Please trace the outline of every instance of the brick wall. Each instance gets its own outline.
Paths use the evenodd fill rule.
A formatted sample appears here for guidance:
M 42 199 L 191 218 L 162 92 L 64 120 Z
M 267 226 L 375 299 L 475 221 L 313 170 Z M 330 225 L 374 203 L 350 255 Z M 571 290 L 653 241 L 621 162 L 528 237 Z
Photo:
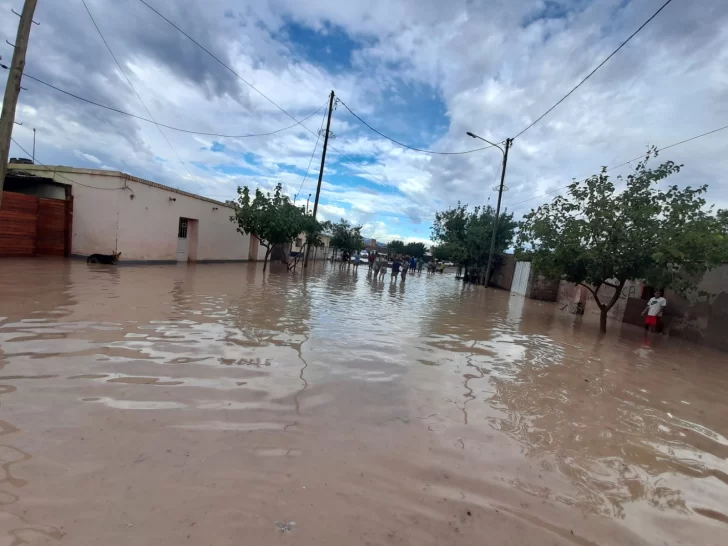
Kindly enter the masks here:
M 556 302 L 558 298 L 559 286 L 559 281 L 555 281 L 547 278 L 541 275 L 531 275 L 531 284 L 528 297 L 538 300 Z
M 494 269 L 491 278 L 491 285 L 501 288 L 505 290 L 510 290 L 512 284 L 516 261 L 515 255 L 511 254 L 503 254 L 497 265 Z

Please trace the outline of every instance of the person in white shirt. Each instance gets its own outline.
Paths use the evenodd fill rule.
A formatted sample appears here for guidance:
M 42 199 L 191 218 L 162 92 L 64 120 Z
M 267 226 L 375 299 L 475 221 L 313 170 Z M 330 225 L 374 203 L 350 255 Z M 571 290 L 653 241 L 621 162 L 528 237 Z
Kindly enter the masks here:
M 655 331 L 660 320 L 663 314 L 663 311 L 667 303 L 660 290 L 657 290 L 652 298 L 648 302 L 646 307 L 642 313 L 643 317 L 646 313 L 645 330 Z

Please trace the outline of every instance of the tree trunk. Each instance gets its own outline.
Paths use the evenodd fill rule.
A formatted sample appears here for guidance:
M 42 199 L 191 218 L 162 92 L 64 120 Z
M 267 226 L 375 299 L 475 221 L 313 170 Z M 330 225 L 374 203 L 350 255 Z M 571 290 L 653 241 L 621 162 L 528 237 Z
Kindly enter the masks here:
M 272 247 L 267 247 L 267 248 L 264 259 L 264 263 L 263 272 L 265 273 L 266 270 L 269 257 Z
M 603 307 L 601 308 L 600 309 L 600 330 L 602 333 L 606 333 L 607 327 L 607 321 L 609 308 Z
M 613 288 L 614 288 L 615 292 L 608 303 L 602 306 L 597 299 L 597 302 L 600 306 L 601 313 L 600 320 L 600 329 L 602 333 L 606 333 L 607 315 L 608 313 L 614 306 L 619 299 L 621 295 L 622 290 L 626 281 L 622 280 L 616 285 L 607 284 Z

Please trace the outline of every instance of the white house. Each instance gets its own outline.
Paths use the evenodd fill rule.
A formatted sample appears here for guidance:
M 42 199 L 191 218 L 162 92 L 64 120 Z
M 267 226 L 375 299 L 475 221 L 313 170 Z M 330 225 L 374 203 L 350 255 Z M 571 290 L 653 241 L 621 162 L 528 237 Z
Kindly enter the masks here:
M 233 209 L 224 203 L 115 171 L 23 164 L 12 164 L 8 167 L 23 175 L 13 179 L 11 188 L 6 182 L 6 191 L 37 197 L 41 202 L 65 200 L 71 217 L 66 223 L 66 255 L 85 256 L 95 253 L 109 254 L 113 252 L 122 252 L 122 261 L 165 262 L 245 261 L 258 259 L 258 245 L 254 245 L 254 256 L 250 256 L 251 237 L 237 232 L 236 225 L 230 219 Z

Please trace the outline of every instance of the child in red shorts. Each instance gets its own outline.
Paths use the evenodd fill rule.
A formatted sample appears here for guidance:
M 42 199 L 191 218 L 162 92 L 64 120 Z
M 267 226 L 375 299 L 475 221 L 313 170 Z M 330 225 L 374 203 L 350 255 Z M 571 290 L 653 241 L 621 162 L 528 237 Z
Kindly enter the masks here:
M 663 311 L 666 306 L 666 299 L 662 295 L 661 291 L 657 290 L 654 297 L 649 300 L 646 307 L 642 313 L 643 316 L 647 314 L 645 322 L 645 330 L 656 331 L 659 321 L 663 314 Z

